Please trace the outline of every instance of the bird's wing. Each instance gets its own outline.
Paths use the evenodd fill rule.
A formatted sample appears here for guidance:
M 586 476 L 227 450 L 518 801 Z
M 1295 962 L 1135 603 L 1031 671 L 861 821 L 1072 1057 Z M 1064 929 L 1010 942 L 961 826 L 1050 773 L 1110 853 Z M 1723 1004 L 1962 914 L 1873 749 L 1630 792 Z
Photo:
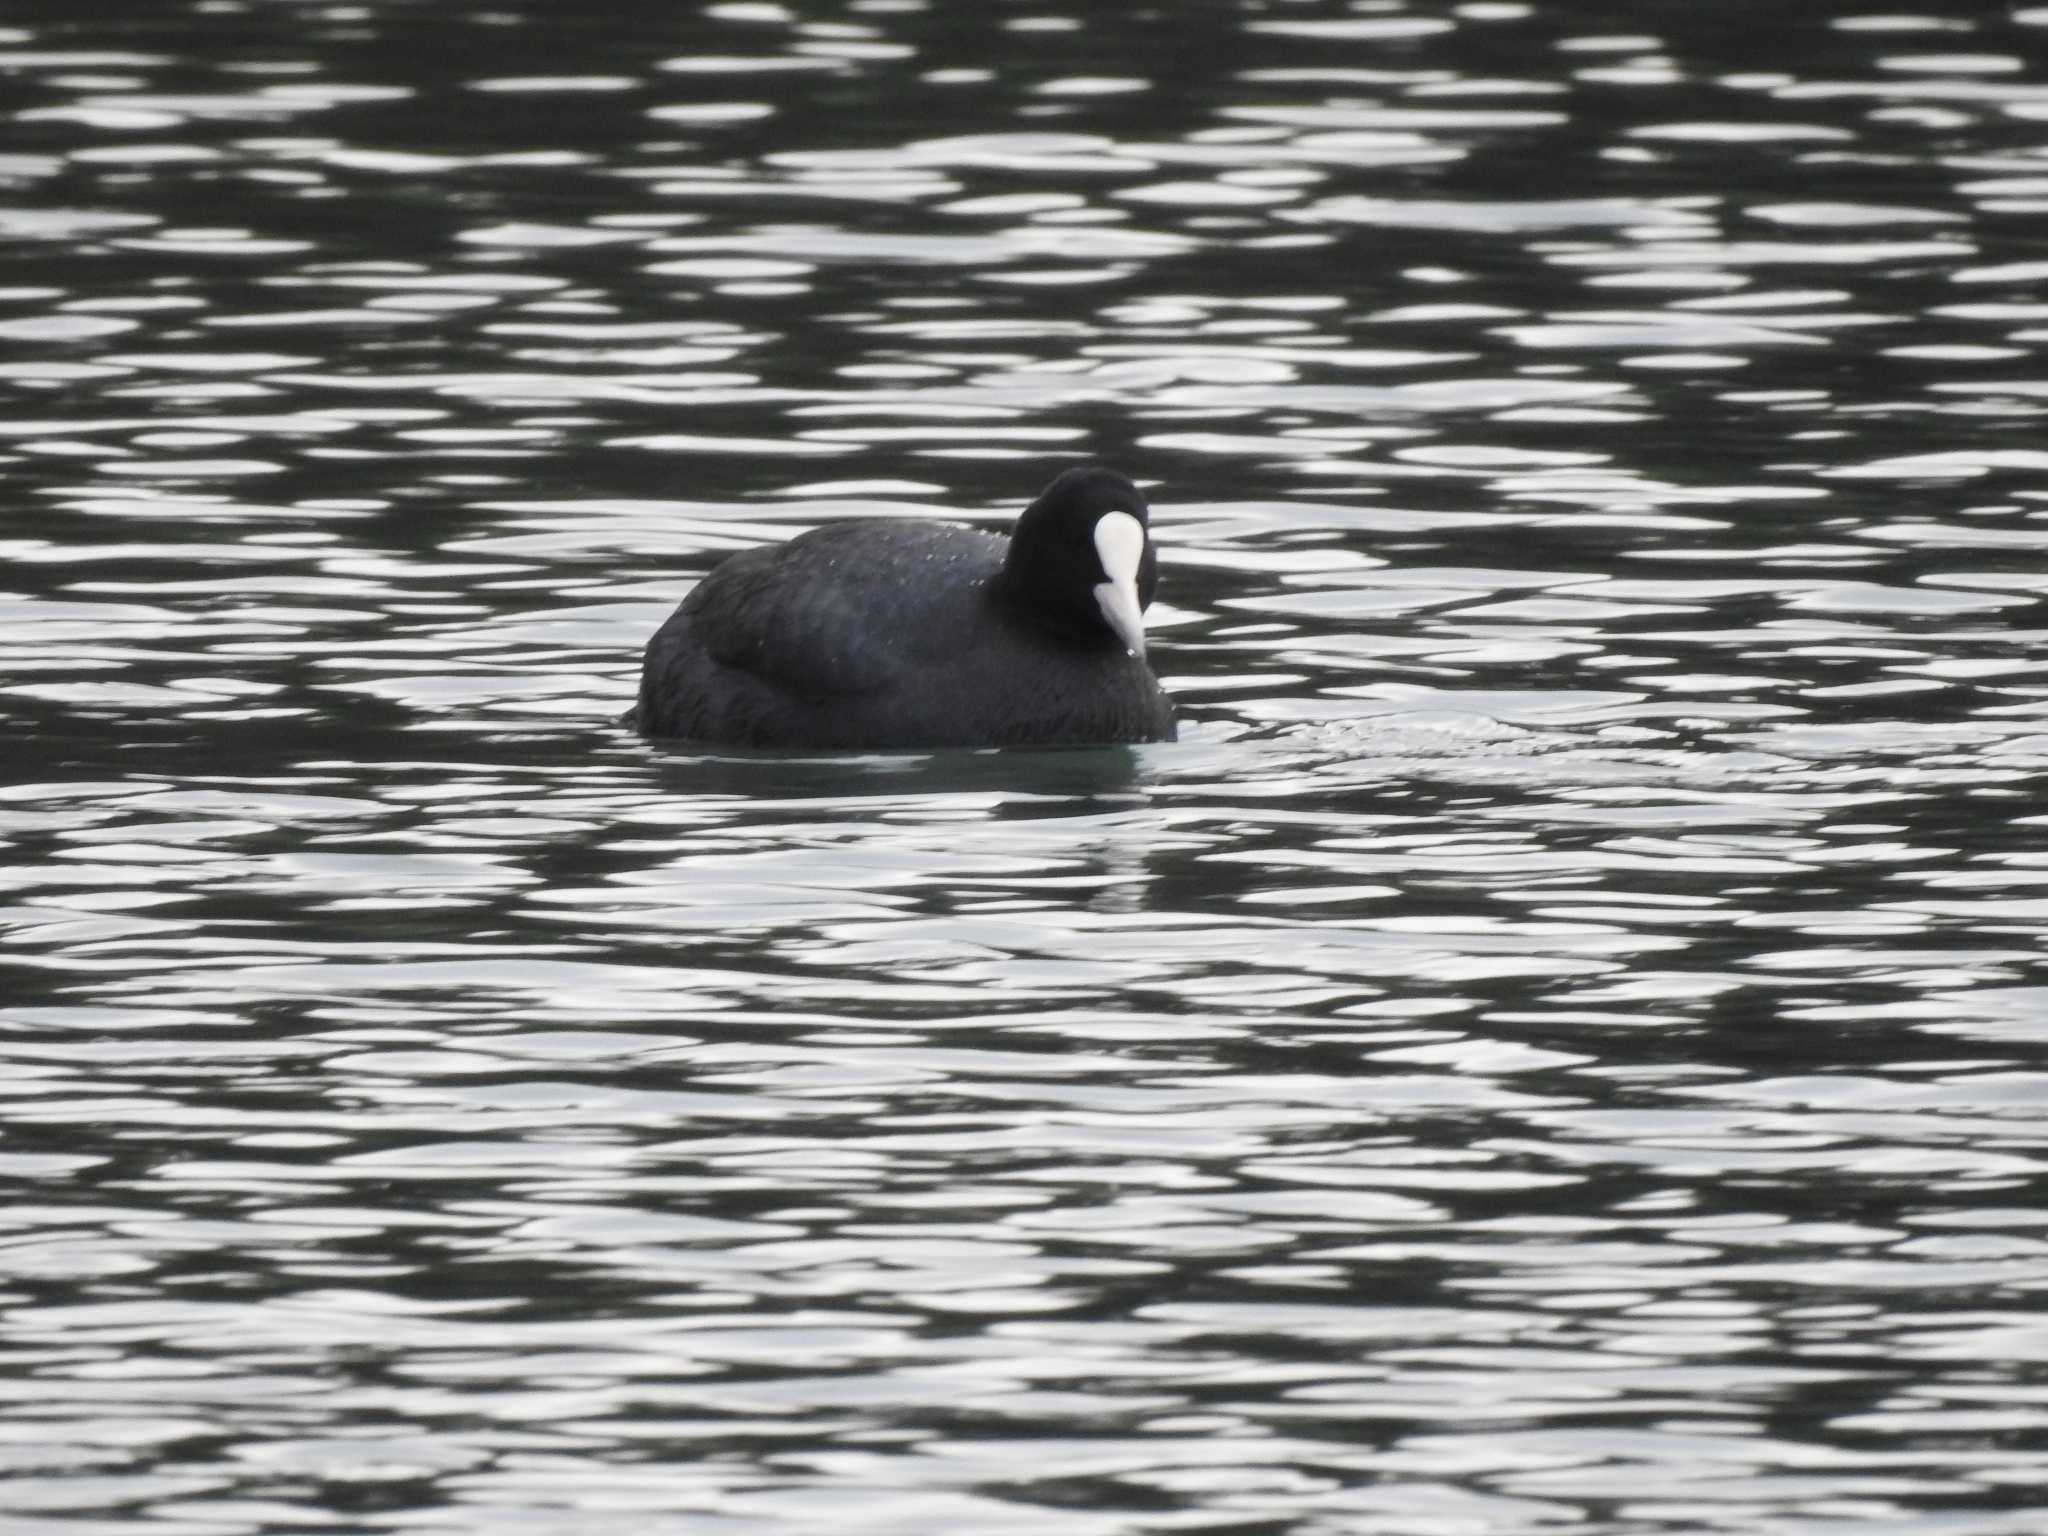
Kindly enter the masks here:
M 966 609 L 977 599 L 976 576 L 993 574 L 1003 541 L 968 529 L 911 523 L 863 522 L 828 526 L 786 543 L 736 554 L 699 585 L 685 605 L 709 656 L 726 667 L 742 670 L 796 697 L 819 700 L 884 691 L 900 684 L 910 670 L 942 659 L 946 636 L 970 622 Z

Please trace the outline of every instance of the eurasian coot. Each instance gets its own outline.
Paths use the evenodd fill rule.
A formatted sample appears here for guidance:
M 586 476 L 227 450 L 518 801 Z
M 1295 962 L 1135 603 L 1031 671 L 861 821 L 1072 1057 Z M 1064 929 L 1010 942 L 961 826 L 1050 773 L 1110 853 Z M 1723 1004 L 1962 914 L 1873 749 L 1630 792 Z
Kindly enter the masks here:
M 1172 706 L 1144 658 L 1143 613 L 1157 582 L 1146 501 L 1129 479 L 1101 467 L 1064 471 L 1020 516 L 1009 538 L 949 523 L 865 519 L 835 524 L 728 557 L 699 582 L 647 645 L 638 703 L 625 722 L 651 736 L 742 747 L 871 750 L 1168 741 L 1176 734 Z

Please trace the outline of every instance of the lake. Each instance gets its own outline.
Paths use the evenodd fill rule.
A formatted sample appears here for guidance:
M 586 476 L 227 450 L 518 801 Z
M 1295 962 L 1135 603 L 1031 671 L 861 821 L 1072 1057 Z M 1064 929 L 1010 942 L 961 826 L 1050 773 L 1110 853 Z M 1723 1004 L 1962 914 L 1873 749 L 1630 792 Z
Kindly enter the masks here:
M 675 1536 L 1525 1536 L 2026 1536 L 2048 1484 L 2048 368 L 2048 6 L 1267 0 L 1067 8 L 909 0 L 582 1 L 17 0 L 0 17 L 0 848 L 0 1524 L 10 1536 L 434 1533 Z M 1181 741 L 1136 748 L 841 756 L 703 752 L 622 731 L 644 640 L 723 554 L 856 515 L 1007 523 L 1060 467 L 1092 460 L 1146 484 L 1163 565 L 1150 654 L 1182 710 Z

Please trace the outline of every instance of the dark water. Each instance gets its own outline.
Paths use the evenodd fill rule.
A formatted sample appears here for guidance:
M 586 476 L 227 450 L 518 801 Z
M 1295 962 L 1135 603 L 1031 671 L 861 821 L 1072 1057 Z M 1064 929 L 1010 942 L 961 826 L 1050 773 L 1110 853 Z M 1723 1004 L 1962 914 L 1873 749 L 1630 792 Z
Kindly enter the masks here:
M 2048 725 L 2048 442 L 2048 7 L 1207 0 L 1148 8 L 1001 4 L 15 0 L 0 15 L 0 555 L 0 1092 L 0 1528 L 12 1536 L 342 1532 L 1351 1536 L 2038 1531 L 2048 1474 Z M 1188 719 L 1181 744 L 1124 751 L 789 760 L 661 751 L 617 730 L 646 633 L 720 553 L 854 513 L 1003 520 L 1061 464 L 1094 456 L 1152 482 L 1166 561 L 1154 652 Z

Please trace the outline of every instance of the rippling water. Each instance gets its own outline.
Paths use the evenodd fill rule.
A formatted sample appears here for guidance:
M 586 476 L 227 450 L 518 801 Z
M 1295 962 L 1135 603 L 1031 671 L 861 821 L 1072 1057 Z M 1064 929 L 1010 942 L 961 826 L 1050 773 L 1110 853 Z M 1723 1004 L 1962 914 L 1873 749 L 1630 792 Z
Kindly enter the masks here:
M 1141 8 L 772 3 L 17 0 L 0 18 L 0 557 L 0 1093 L 0 1523 L 11 1536 L 216 1536 L 317 1531 L 1407 1536 L 2037 1531 L 2048 1439 L 2045 533 L 2048 7 L 1219 0 Z M 691 754 L 619 731 L 645 635 L 723 552 L 853 514 L 1005 521 L 1063 462 L 1108 460 L 1151 484 L 1165 560 L 1154 654 L 1187 719 L 1182 743 L 1126 750 L 801 758 Z

